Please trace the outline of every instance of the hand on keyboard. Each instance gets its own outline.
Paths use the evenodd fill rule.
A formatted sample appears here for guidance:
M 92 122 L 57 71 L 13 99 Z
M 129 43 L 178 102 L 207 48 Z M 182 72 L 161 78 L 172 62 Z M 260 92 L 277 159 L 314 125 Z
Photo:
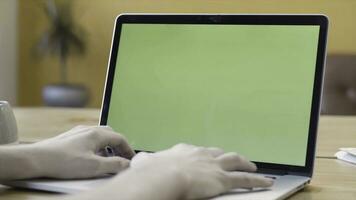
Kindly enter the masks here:
M 119 134 L 113 131 L 110 127 L 104 126 L 78 126 L 59 136 L 29 145 L 34 153 L 32 153 L 35 158 L 34 161 L 38 162 L 38 166 L 41 167 L 40 172 L 37 176 L 46 177 L 66 179 L 69 178 L 88 178 L 101 176 L 108 173 L 116 173 L 128 167 L 130 160 L 135 154 L 131 147 L 128 144 L 125 138 Z M 115 151 L 120 152 L 121 157 L 105 157 L 97 155 L 97 151 L 108 146 L 112 147 Z
M 135 156 L 131 163 L 131 170 L 142 171 L 152 174 L 157 172 L 157 176 L 154 176 L 155 179 L 164 181 L 164 175 L 160 176 L 159 174 L 166 174 L 166 171 L 177 174 L 177 178 L 168 180 L 171 182 L 179 182 L 170 184 L 175 186 L 179 191 L 182 190 L 185 199 L 197 199 L 214 196 L 228 191 L 234 188 L 268 187 L 273 184 L 273 180 L 265 177 L 254 174 L 248 172 L 256 171 L 256 165 L 236 153 L 224 153 L 224 151 L 218 148 L 208 148 L 200 147 L 184 144 L 179 144 L 170 149 L 156 153 L 140 153 Z M 142 180 L 153 178 L 151 175 L 143 175 Z

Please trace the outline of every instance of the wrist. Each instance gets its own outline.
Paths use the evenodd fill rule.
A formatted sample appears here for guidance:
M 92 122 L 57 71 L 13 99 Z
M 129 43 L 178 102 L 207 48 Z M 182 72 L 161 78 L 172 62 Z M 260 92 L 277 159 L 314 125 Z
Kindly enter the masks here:
M 33 144 L 27 144 L 25 145 L 20 145 L 18 149 L 19 153 L 23 154 L 24 160 L 26 163 L 26 168 L 24 168 L 27 172 L 28 173 L 26 178 L 32 178 L 43 177 L 45 176 L 44 169 L 46 167 L 46 163 L 42 163 L 39 161 L 41 161 L 40 157 L 43 152 L 42 152 Z
M 41 170 L 39 165 L 37 162 L 35 153 L 30 145 L 15 145 L 11 146 L 0 147 L 0 160 L 1 164 L 0 169 L 0 179 L 7 180 L 24 179 L 28 178 L 32 178 L 41 176 Z
M 145 168 L 130 168 L 125 171 L 117 176 L 114 185 L 122 183 L 126 185 L 125 191 L 123 196 L 129 197 L 126 199 L 146 199 L 150 200 L 179 199 L 183 199 L 186 189 L 185 178 L 182 172 L 176 168 L 166 168 L 164 169 L 152 167 Z

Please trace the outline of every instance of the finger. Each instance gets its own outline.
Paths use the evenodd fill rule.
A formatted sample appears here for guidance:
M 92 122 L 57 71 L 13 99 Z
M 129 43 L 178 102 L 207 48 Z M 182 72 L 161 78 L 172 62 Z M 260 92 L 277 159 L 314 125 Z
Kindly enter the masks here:
M 112 147 L 117 152 L 119 152 L 120 156 L 130 159 L 135 155 L 134 151 L 130 146 L 125 138 L 121 135 L 120 134 L 108 129 L 108 128 L 97 127 L 96 129 L 95 127 L 95 134 L 97 135 L 96 139 L 97 139 L 97 149 L 102 149 L 108 146 Z
M 235 170 L 241 171 L 245 171 L 252 172 L 257 170 L 257 168 L 255 164 L 249 161 L 245 158 L 244 157 L 237 154 L 237 153 L 232 152 L 221 155 L 217 159 L 217 160 L 223 170 L 230 171 L 237 171 Z
M 238 188 L 246 188 L 265 187 L 271 187 L 273 184 L 273 180 L 269 178 L 266 178 L 260 175 L 258 175 L 242 172 L 227 172 L 227 176 L 229 180 L 230 185 L 229 183 L 231 189 Z
M 217 157 L 222 155 L 224 154 L 224 150 L 221 149 L 216 147 L 209 147 L 205 149 L 214 157 Z
M 129 167 L 130 160 L 120 157 L 105 157 L 95 156 L 95 159 L 99 161 L 99 166 L 95 175 L 98 176 L 99 176 L 107 174 L 115 174 Z
M 187 149 L 192 149 L 198 147 L 190 144 L 182 143 L 180 143 L 175 145 L 171 148 L 173 149 L 182 150 L 182 149 L 186 150 Z

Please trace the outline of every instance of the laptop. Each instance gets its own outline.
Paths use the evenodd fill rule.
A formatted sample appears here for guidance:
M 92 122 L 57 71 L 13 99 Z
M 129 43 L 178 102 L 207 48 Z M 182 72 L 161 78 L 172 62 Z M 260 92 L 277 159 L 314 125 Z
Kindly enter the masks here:
M 275 184 L 269 189 L 247 191 L 243 189 L 235 189 L 214 199 L 283 199 L 301 189 L 310 182 L 313 172 L 320 101 L 327 35 L 328 19 L 322 15 L 243 15 L 221 14 L 123 14 L 117 17 L 114 30 L 101 114 L 100 125 L 109 125 L 118 132 L 122 133 L 136 150 L 153 152 L 169 148 L 178 143 L 187 143 L 202 146 L 213 146 L 242 154 L 257 164 L 259 173 L 275 178 Z M 9 185 L 65 193 L 75 193 L 103 185 L 111 177 L 91 180 L 68 180 L 64 181 L 40 179 L 27 181 L 15 181 Z

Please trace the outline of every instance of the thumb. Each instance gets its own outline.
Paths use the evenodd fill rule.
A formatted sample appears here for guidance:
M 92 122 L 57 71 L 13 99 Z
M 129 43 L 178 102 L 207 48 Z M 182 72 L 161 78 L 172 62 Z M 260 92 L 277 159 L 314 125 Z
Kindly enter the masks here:
M 96 176 L 99 176 L 107 174 L 115 174 L 129 167 L 129 165 L 130 161 L 128 159 L 120 157 L 114 156 L 116 157 L 106 157 L 96 156 L 96 158 L 99 162 L 99 166 L 96 173 Z

